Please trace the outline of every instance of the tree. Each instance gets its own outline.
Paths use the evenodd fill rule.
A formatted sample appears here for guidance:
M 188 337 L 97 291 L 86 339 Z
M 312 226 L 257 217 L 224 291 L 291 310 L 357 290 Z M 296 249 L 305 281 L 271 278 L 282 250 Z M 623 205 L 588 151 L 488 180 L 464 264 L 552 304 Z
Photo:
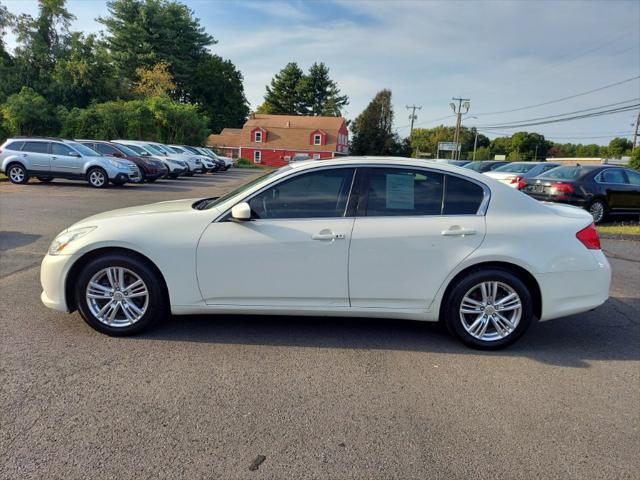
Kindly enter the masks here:
M 633 145 L 631 141 L 625 138 L 620 137 L 616 137 L 609 142 L 608 149 L 608 156 L 615 158 L 619 158 L 625 155 L 630 153 Z
M 138 78 L 134 85 L 133 91 L 145 97 L 150 97 L 166 95 L 176 88 L 176 85 L 173 81 L 172 75 L 169 71 L 169 66 L 166 62 L 162 61 L 149 68 L 145 67 L 139 67 L 136 71 Z
M 206 54 L 201 58 L 193 75 L 191 99 L 193 103 L 199 106 L 200 110 L 209 120 L 209 128 L 216 133 L 226 127 L 241 128 L 250 112 L 249 105 L 245 95 L 242 74 L 231 61 L 222 58 L 216 55 Z
M 355 155 L 396 155 L 402 150 L 402 146 L 396 134 L 392 132 L 393 118 L 393 111 L 391 103 L 392 92 L 386 89 L 379 92 L 360 115 L 355 119 L 351 127 L 353 133 L 350 151 Z
M 413 130 L 412 146 L 414 151 L 422 156 L 428 153 L 435 158 L 438 153 L 438 143 L 443 142 L 450 142 L 454 140 L 455 128 L 441 125 L 430 129 L 417 128 Z M 473 152 L 476 130 L 463 127 L 460 130 L 461 158 L 471 159 L 473 156 Z M 490 141 L 485 135 L 478 133 L 477 148 L 487 147 Z M 440 152 L 441 157 L 447 155 L 445 152 Z
M 270 86 L 266 86 L 266 92 L 260 113 L 298 115 L 302 114 L 304 108 L 300 90 L 300 85 L 304 75 L 303 72 L 295 62 L 290 62 L 278 73 L 274 77 L 271 81 Z
M 137 68 L 144 67 L 148 68 L 163 61 L 171 66 L 171 72 L 177 87 L 172 93 L 173 99 L 185 101 L 190 98 L 192 76 L 201 57 L 207 53 L 207 47 L 216 43 L 213 37 L 205 32 L 199 21 L 188 7 L 175 1 L 165 0 L 112 0 L 107 3 L 109 15 L 98 19 L 106 28 L 105 38 L 115 64 L 121 76 L 134 83 Z
M 302 107 L 301 108 L 301 114 L 317 116 L 340 116 L 342 108 L 349 103 L 347 95 L 341 95 L 336 83 L 329 76 L 329 70 L 324 63 L 314 63 L 310 68 L 307 75 L 302 78 L 298 87 L 298 92 Z
M 511 160 L 528 161 L 536 159 L 546 158 L 547 146 L 544 136 L 536 133 L 522 132 L 518 132 L 511 135 L 510 146 L 507 159 Z
M 1 109 L 3 120 L 3 127 L 11 136 L 22 135 L 30 136 L 47 134 L 58 129 L 55 120 L 52 114 L 52 108 L 45 98 L 37 93 L 31 87 L 22 87 L 21 91 L 8 97 Z

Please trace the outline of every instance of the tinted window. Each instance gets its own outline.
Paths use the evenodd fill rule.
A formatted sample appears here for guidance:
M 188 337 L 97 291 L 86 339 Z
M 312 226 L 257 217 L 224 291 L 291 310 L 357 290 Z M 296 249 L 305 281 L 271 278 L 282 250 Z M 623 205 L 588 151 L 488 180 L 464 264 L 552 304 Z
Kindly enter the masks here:
M 511 164 L 504 165 L 494 169 L 494 171 L 498 172 L 519 173 L 525 173 L 536 167 L 536 164 L 528 163 L 515 163 Z
M 48 143 L 44 142 L 25 142 L 25 144 L 22 151 L 37 153 L 48 153 Z
M 640 173 L 630 170 L 626 170 L 626 173 L 629 180 L 629 183 L 633 185 L 640 185 Z
M 572 180 L 578 179 L 587 174 L 590 170 L 580 166 L 562 166 L 549 171 L 539 176 L 542 178 Z
M 608 169 L 604 171 L 599 175 L 599 182 L 605 183 L 622 184 L 627 183 L 623 171 L 620 169 Z
M 253 214 L 258 218 L 307 218 L 344 217 L 349 193 L 351 187 L 354 169 L 344 168 L 318 171 L 299 175 L 289 180 L 284 181 L 259 194 L 249 201 Z
M 68 144 L 74 148 L 77 151 L 84 156 L 88 156 L 95 157 L 100 156 L 100 154 L 94 150 L 86 146 L 76 142 L 68 142 Z
M 20 141 L 16 141 L 18 142 L 12 142 L 8 144 L 4 147 L 4 149 L 16 151 L 19 151 L 22 147 L 24 144 L 24 142 Z
M 451 175 L 447 175 L 446 180 L 445 194 L 443 214 L 448 215 L 476 215 L 484 197 L 484 191 L 482 187 L 472 182 Z
M 541 172 L 539 173 L 543 173 L 548 171 L 559 166 L 558 164 L 549 164 L 551 165 L 546 165 L 542 166 Z
M 405 216 L 440 215 L 442 207 L 443 193 L 443 174 L 421 170 L 386 168 L 372 168 L 370 171 L 367 204 L 364 214 L 368 216 Z
M 109 145 L 105 144 L 98 143 L 95 145 L 95 149 L 99 152 L 105 155 L 112 155 L 120 153 L 119 150 Z
M 65 145 L 56 143 L 52 143 L 51 146 L 51 151 L 52 155 L 70 156 L 74 154 L 77 155 L 77 152 Z

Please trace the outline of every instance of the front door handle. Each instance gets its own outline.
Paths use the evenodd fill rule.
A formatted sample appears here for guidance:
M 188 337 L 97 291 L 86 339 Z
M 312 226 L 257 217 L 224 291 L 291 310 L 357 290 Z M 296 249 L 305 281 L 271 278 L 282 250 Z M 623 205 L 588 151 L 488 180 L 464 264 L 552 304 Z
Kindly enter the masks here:
M 444 236 L 462 236 L 473 235 L 477 233 L 477 230 L 462 228 L 458 226 L 453 226 L 446 230 L 445 230 L 440 233 Z
M 344 239 L 346 235 L 342 234 L 337 234 L 329 229 L 324 229 L 317 233 L 312 235 L 312 240 L 330 241 L 338 239 Z

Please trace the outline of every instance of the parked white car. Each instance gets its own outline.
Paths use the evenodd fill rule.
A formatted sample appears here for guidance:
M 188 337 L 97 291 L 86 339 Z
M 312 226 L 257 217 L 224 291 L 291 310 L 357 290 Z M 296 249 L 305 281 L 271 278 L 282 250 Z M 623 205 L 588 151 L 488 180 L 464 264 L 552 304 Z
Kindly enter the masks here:
M 168 177 L 175 179 L 188 172 L 189 168 L 187 162 L 168 157 L 147 145 L 142 142 L 118 139 L 119 140 L 112 140 L 112 142 L 120 145 L 124 145 L 131 149 L 138 154 L 142 156 L 146 156 L 162 162 L 168 168 Z
M 611 273 L 589 213 L 575 207 L 540 203 L 482 174 L 462 168 L 419 160 L 363 157 L 296 163 L 267 174 L 219 198 L 177 200 L 116 210 L 89 217 L 64 230 L 52 243 L 41 267 L 42 300 L 48 307 L 67 312 L 77 309 L 92 328 L 111 335 L 126 335 L 141 331 L 169 311 L 176 315 L 222 313 L 385 317 L 431 321 L 443 320 L 451 331 L 471 347 L 498 348 L 517 340 L 535 318 L 546 320 L 591 310 L 607 300 Z
M 519 189 L 525 184 L 521 183 L 526 179 L 535 177 L 559 166 L 561 164 L 545 162 L 511 162 L 489 171 L 484 172 L 484 174 L 499 181 L 508 185 L 513 188 Z

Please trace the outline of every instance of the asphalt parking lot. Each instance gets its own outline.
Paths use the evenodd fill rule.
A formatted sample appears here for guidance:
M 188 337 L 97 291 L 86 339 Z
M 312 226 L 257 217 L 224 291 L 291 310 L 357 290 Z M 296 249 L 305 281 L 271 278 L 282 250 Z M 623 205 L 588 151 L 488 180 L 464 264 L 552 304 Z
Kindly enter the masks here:
M 92 189 L 83 182 L 59 181 L 23 186 L 0 182 L 0 478 L 164 478 L 209 479 L 232 478 L 397 478 L 401 479 L 470 478 L 637 478 L 640 467 L 640 242 L 603 240 L 614 274 L 610 301 L 593 312 L 534 325 L 523 339 L 508 350 L 488 353 L 468 350 L 436 325 L 392 320 L 221 316 L 170 318 L 145 335 L 125 339 L 109 338 L 90 329 L 78 316 L 52 312 L 40 304 L 39 263 L 53 237 L 68 225 L 91 214 L 115 208 L 171 199 L 219 195 L 256 175 L 255 171 L 230 170 L 224 173 L 103 190 Z M 248 469 L 259 454 L 266 457 L 257 470 Z

